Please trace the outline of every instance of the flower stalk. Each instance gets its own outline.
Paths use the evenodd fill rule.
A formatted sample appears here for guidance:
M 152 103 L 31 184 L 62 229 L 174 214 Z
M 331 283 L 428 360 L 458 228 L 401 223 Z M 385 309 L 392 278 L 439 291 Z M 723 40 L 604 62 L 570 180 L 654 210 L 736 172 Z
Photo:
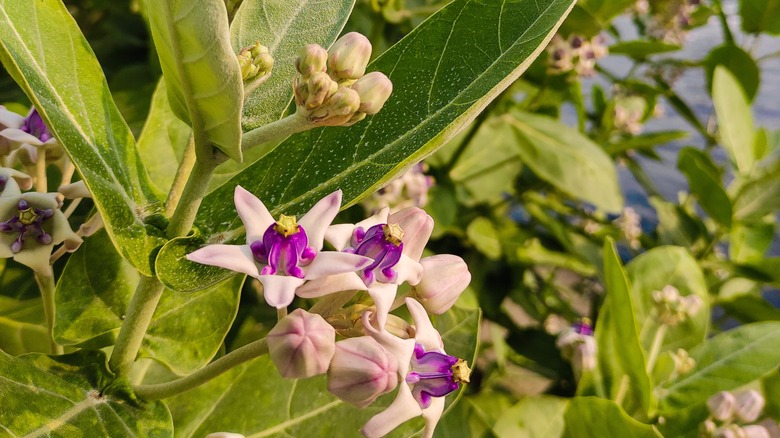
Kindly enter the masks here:
M 53 276 L 36 272 L 34 275 L 37 284 L 41 293 L 48 335 L 49 336 L 51 351 L 52 354 L 63 354 L 63 347 L 56 343 L 54 339 L 53 330 L 55 314 L 55 282 Z

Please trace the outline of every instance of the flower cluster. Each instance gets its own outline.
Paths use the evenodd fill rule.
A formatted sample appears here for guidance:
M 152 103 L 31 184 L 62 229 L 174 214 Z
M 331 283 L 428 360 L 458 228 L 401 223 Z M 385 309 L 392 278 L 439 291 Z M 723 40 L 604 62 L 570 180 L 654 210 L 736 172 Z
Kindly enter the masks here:
M 659 291 L 654 291 L 652 296 L 659 321 L 664 325 L 673 326 L 677 325 L 685 321 L 695 314 L 701 309 L 703 302 L 699 296 L 694 294 L 683 296 L 679 293 L 678 289 L 671 285 L 667 285 Z
M 392 181 L 386 186 L 380 189 L 370 197 L 363 201 L 364 207 L 371 212 L 375 212 L 385 207 L 389 207 L 391 212 L 396 212 L 402 209 L 412 207 L 423 207 L 427 205 L 428 201 L 428 192 L 435 182 L 433 177 L 425 174 L 427 167 L 424 163 L 418 163 L 400 176 Z
M 760 418 L 765 404 L 765 398 L 758 392 L 751 389 L 733 393 L 722 391 L 709 398 L 707 404 L 710 415 L 706 421 L 702 424 L 700 436 L 713 437 L 738 437 L 761 438 L 780 435 L 780 427 L 773 419 L 767 418 L 760 422 L 756 421 Z
M 701 0 L 682 0 L 674 2 L 651 0 L 638 0 L 634 7 L 634 13 L 637 18 L 644 26 L 648 35 L 664 42 L 674 44 L 681 44 L 685 41 L 691 22 L 693 14 L 701 4 Z
M 274 60 L 270 54 L 268 48 L 257 41 L 254 45 L 243 48 L 237 56 L 243 81 L 251 81 L 269 75 L 274 65 Z
M 444 406 L 444 396 L 468 381 L 470 371 L 464 361 L 446 354 L 440 335 L 434 328 L 426 312 L 441 313 L 449 309 L 470 282 L 470 274 L 461 257 L 443 254 L 420 258 L 433 228 L 433 219 L 417 207 L 390 214 L 387 208 L 357 224 L 331 224 L 341 205 L 341 192 L 337 191 L 322 199 L 300 218 L 282 214 L 275 220 L 260 200 L 239 186 L 235 191 L 236 209 L 246 229 L 246 245 L 210 244 L 187 255 L 190 261 L 226 268 L 252 276 L 262 282 L 264 298 L 268 304 L 284 310 L 296 297 L 315 298 L 342 292 L 351 296 L 366 290 L 374 305 L 355 304 L 344 309 L 325 312 L 315 304 L 309 312 L 299 308 L 282 318 L 267 336 L 269 352 L 281 375 L 288 378 L 302 378 L 327 373 L 329 391 L 357 407 L 366 407 L 380 395 L 398 388 L 398 395 L 390 407 L 367 422 L 362 431 L 367 437 L 381 437 L 411 417 L 422 416 L 426 422 L 426 436 L 430 436 Z M 405 304 L 414 321 L 413 325 L 389 313 L 393 308 Z M 346 314 L 351 315 L 352 330 L 338 331 L 333 327 L 334 321 Z M 404 281 L 412 285 L 407 297 L 396 297 L 398 288 Z M 330 243 L 337 251 L 323 250 L 323 241 Z M 336 341 L 337 334 L 344 339 Z
M 315 44 L 305 46 L 296 62 L 296 68 L 299 74 L 294 79 L 293 87 L 298 113 L 309 121 L 321 126 L 348 126 L 358 122 L 369 115 L 377 114 L 392 93 L 392 83 L 383 73 L 377 72 L 365 73 L 372 49 L 367 37 L 352 31 L 336 41 L 329 51 Z
M 620 217 L 614 221 L 615 225 L 619 228 L 624 238 L 632 249 L 637 250 L 641 247 L 640 237 L 642 236 L 641 219 L 640 215 L 631 207 L 625 207 Z
M 46 162 L 54 162 L 67 159 L 63 150 L 44 122 L 37 109 L 31 108 L 30 112 L 24 117 L 0 106 L 0 155 L 5 156 L 5 165 L 12 168 L 17 162 L 23 165 L 30 172 L 34 169 L 40 153 L 42 153 Z
M 603 37 L 599 35 L 589 39 L 583 37 L 578 35 L 571 35 L 566 39 L 556 33 L 547 48 L 549 56 L 548 61 L 548 71 L 552 74 L 564 74 L 574 71 L 577 75 L 586 77 L 594 75 L 597 60 L 607 55 L 608 50 Z

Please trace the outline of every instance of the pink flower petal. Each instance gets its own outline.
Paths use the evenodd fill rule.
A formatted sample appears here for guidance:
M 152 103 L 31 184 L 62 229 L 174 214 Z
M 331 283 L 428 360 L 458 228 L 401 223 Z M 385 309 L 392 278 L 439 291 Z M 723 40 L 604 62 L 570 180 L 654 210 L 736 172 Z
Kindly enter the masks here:
M 371 264 L 373 260 L 367 257 L 349 253 L 328 251 L 324 251 L 317 254 L 311 264 L 303 268 L 306 280 L 311 280 L 343 273 L 354 272 Z
M 302 285 L 305 280 L 293 276 L 273 275 L 259 275 L 255 277 L 263 284 L 263 295 L 266 302 L 270 305 L 279 309 L 289 306 L 295 296 L 296 289 Z
M 337 251 L 341 251 L 350 245 L 350 241 L 355 228 L 355 224 L 337 224 L 329 226 L 325 232 L 324 237 Z
M 324 237 L 327 229 L 338 213 L 341 205 L 342 193 L 340 189 L 319 200 L 306 214 L 302 216 L 298 222 L 304 229 L 308 237 L 309 245 L 319 250 L 322 248 Z
M 27 144 L 39 147 L 45 144 L 36 137 L 19 129 L 11 128 L 6 128 L 0 132 L 0 136 L 5 137 L 9 142 L 17 147 L 23 144 Z
M 206 246 L 186 255 L 186 258 L 191 261 L 207 265 L 220 267 L 255 277 L 259 276 L 259 270 L 248 245 L 232 245 L 216 244 Z
M 415 417 L 422 415 L 423 411 L 413 396 L 407 384 L 400 385 L 398 394 L 392 404 L 383 411 L 371 418 L 363 427 L 360 431 L 368 438 L 378 438 L 386 435 L 403 423 Z
M 424 346 L 426 350 L 437 350 L 443 353 L 443 343 L 440 334 L 433 326 L 423 306 L 418 302 L 411 298 L 406 298 L 405 302 L 414 322 L 416 332 L 415 337 L 416 342 Z
M 445 405 L 445 397 L 432 397 L 431 403 L 427 408 L 423 409 L 422 415 L 425 421 L 425 427 L 423 433 L 422 438 L 432 438 L 436 426 L 442 416 Z
M 371 319 L 373 315 L 370 311 L 363 312 L 362 320 L 366 333 L 373 338 L 389 351 L 398 361 L 398 371 L 401 376 L 406 376 L 409 370 L 411 360 L 415 344 L 415 339 L 401 339 L 391 334 L 383 328 L 379 330 L 373 326 Z
M 384 329 L 391 308 L 396 296 L 398 285 L 389 283 L 374 282 L 368 289 L 368 293 L 371 297 L 376 307 L 376 318 L 380 329 Z
M 307 282 L 296 290 L 296 294 L 303 298 L 315 298 L 342 291 L 355 290 L 365 290 L 367 289 L 363 281 L 357 274 L 351 272 L 342 274 L 330 276 Z
M 248 245 L 257 240 L 261 240 L 264 233 L 275 221 L 263 203 L 255 196 L 240 186 L 236 186 L 234 193 L 234 201 L 236 209 L 246 229 L 246 239 Z
M 420 263 L 402 253 L 401 257 L 395 267 L 398 274 L 395 283 L 400 284 L 407 281 L 410 285 L 416 285 L 421 281 L 424 272 L 423 267 Z

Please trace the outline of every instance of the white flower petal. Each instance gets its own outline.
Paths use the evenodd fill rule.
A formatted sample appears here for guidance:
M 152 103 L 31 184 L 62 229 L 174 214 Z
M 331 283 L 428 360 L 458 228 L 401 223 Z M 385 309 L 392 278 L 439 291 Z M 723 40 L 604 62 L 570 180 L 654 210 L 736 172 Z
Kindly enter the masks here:
M 69 199 L 86 198 L 90 198 L 92 197 L 83 180 L 74 183 L 63 185 L 58 188 L 58 192 L 64 196 Z
M 422 438 L 432 438 L 436 426 L 442 416 L 445 405 L 445 397 L 432 397 L 430 405 L 426 408 L 422 410 L 422 415 L 425 421 L 425 426 Z
M 25 239 L 25 243 L 21 251 L 12 256 L 14 260 L 29 267 L 40 275 L 50 276 L 53 275 L 49 260 L 53 246 L 53 244 L 43 245 L 32 239 Z
M 426 350 L 437 350 L 443 353 L 443 343 L 440 334 L 433 326 L 424 307 L 418 302 L 411 298 L 406 298 L 405 302 L 414 322 L 415 328 L 415 338 L 416 342 L 424 346 Z
M 422 409 L 414 398 L 408 385 L 404 384 L 399 386 L 399 391 L 395 401 L 383 411 L 371 418 L 363 427 L 360 431 L 368 438 L 378 438 L 384 436 L 403 423 L 413 418 L 423 414 Z
M 395 267 L 398 275 L 395 283 L 400 284 L 404 282 L 407 282 L 412 285 L 417 285 L 421 280 L 424 272 L 423 265 L 402 253 L 401 257 Z
M 299 225 L 303 227 L 307 235 L 309 245 L 318 250 L 322 248 L 324 237 L 327 229 L 338 213 L 341 205 L 342 194 L 342 190 L 337 190 L 319 201 L 305 214 L 298 221 Z
M 191 261 L 203 264 L 220 267 L 255 277 L 259 277 L 259 270 L 250 249 L 248 245 L 233 245 L 215 244 L 206 246 L 186 255 L 186 258 Z
M 324 251 L 317 254 L 311 264 L 303 268 L 306 280 L 311 280 L 343 273 L 354 272 L 371 264 L 373 260 L 367 257 L 349 253 L 328 251 Z
M 60 210 L 55 210 L 52 218 L 53 222 L 52 239 L 53 239 L 52 243 L 56 245 L 64 242 L 65 249 L 69 252 L 73 252 L 82 244 L 82 238 L 77 235 L 72 229 L 67 219 Z
M 18 114 L 12 111 L 6 110 L 4 106 L 0 106 L 0 127 L 4 129 L 7 128 L 17 128 L 21 127 L 24 122 L 25 117 Z
M 296 294 L 303 298 L 315 298 L 342 291 L 355 290 L 366 290 L 367 288 L 361 278 L 353 272 L 330 276 L 307 282 L 296 290 Z
M 391 334 L 383 328 L 378 330 L 372 324 L 371 319 L 373 314 L 369 311 L 365 311 L 362 316 L 362 320 L 364 328 L 368 335 L 372 337 L 391 353 L 398 360 L 398 371 L 401 376 L 405 377 L 408 372 L 415 345 L 415 339 L 402 339 Z
M 375 225 L 387 223 L 389 215 L 389 208 L 385 207 L 370 217 L 362 221 L 355 224 L 355 227 L 361 227 L 365 230 Z
M 45 144 L 42 141 L 33 135 L 30 134 L 19 129 L 11 128 L 6 128 L 0 132 L 0 136 L 4 137 L 8 140 L 11 145 L 15 145 L 17 147 L 26 144 L 39 147 Z
M 368 293 L 371 297 L 376 307 L 376 318 L 380 329 L 384 329 L 387 319 L 397 292 L 397 284 L 382 283 L 375 281 L 368 289 Z
M 296 289 L 304 284 L 304 280 L 293 276 L 275 275 L 259 275 L 255 277 L 263 284 L 263 295 L 266 302 L 270 305 L 279 309 L 289 306 L 295 296 Z
M 350 224 L 337 224 L 329 226 L 325 232 L 324 237 L 336 250 L 341 251 L 350 245 L 350 241 L 356 225 Z
M 236 209 L 246 229 L 246 243 L 250 244 L 255 241 L 262 240 L 263 235 L 268 228 L 275 222 L 272 216 L 262 202 L 255 196 L 240 186 L 236 186 L 234 193 L 234 201 Z
M 24 190 L 29 190 L 32 186 L 32 177 L 26 174 L 11 168 L 0 168 L 0 175 L 4 176 L 7 178 L 12 178 L 15 182 L 13 185 L 14 188 L 9 192 L 10 187 L 8 184 L 3 192 L 3 196 L 15 196 L 21 194 L 20 188 Z

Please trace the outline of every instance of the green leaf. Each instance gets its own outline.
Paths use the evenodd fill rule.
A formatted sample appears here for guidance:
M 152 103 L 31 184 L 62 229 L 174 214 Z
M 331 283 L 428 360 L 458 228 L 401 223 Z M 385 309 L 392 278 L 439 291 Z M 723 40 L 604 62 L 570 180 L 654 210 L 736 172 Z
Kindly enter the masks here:
M 568 195 L 592 203 L 597 207 L 609 212 L 619 212 L 622 208 L 623 202 L 618 183 L 614 164 L 608 155 L 596 144 L 573 128 L 566 126 L 551 118 L 513 111 L 510 115 L 506 115 L 503 120 L 514 129 L 519 153 L 524 163 L 538 176 Z
M 680 50 L 681 46 L 654 40 L 634 40 L 632 41 L 625 41 L 614 44 L 609 47 L 609 54 L 621 54 L 626 55 L 635 59 L 642 60 L 652 55 Z
M 488 218 L 482 217 L 478 217 L 469 224 L 466 230 L 466 233 L 471 244 L 479 251 L 487 257 L 494 260 L 500 258 L 502 251 L 498 231 L 495 226 Z
M 3 407 L 0 411 L 0 429 L 12 436 L 102 436 L 173 437 L 173 430 L 170 413 L 162 401 L 140 405 L 127 391 L 126 386 L 117 386 L 106 365 L 104 353 L 97 351 L 80 351 L 72 354 L 50 357 L 39 354 L 29 354 L 16 359 L 0 351 L 0 392 L 3 396 Z
M 719 66 L 723 67 L 729 71 L 740 84 L 749 101 L 753 100 L 758 90 L 760 83 L 760 70 L 756 62 L 750 54 L 738 46 L 730 44 L 725 44 L 714 49 L 710 52 L 704 62 L 705 70 L 707 81 L 708 89 L 712 90 L 713 78 L 715 69 Z
M 780 321 L 780 310 L 764 299 L 759 296 L 748 293 L 743 293 L 724 300 L 719 300 L 718 303 L 729 315 L 734 317 L 744 323 L 751 323 L 765 321 Z
M 631 0 L 581 0 L 578 3 L 582 8 L 590 12 L 594 16 L 598 18 L 601 22 L 605 24 L 610 22 L 612 18 L 618 15 L 634 4 L 635 2 Z
M 627 275 L 621 263 L 612 239 L 607 239 L 604 246 L 604 272 L 606 291 L 606 296 L 600 310 L 594 333 L 598 347 L 597 368 L 592 372 L 586 373 L 581 380 L 577 395 L 589 395 L 603 393 L 605 398 L 616 400 L 621 391 L 626 391 L 624 402 L 627 412 L 639 412 L 646 416 L 654 407 L 655 401 L 651 390 L 652 386 L 650 378 L 645 370 L 646 363 L 640 340 L 638 326 L 631 288 Z
M 740 14 L 742 18 L 742 27 L 745 32 L 752 33 L 757 33 L 764 32 L 776 35 L 780 34 L 780 0 L 740 0 Z
M 749 174 L 757 158 L 754 149 L 755 141 L 755 129 L 750 107 L 742 87 L 732 74 L 725 67 L 719 66 L 715 68 L 713 81 L 712 94 L 722 143 L 732 160 L 736 165 L 738 172 L 742 174 Z
M 747 263 L 760 263 L 771 246 L 774 239 L 775 225 L 774 218 L 766 221 L 747 224 L 735 224 L 730 233 L 729 238 L 729 252 L 730 260 L 736 263 L 742 264 Z
M 161 210 L 161 204 L 153 190 L 135 149 L 133 136 L 113 102 L 101 68 L 88 44 L 65 6 L 59 0 L 43 0 L 33 2 L 3 1 L 0 5 L 0 39 L 2 63 L 35 105 L 56 137 L 67 151 L 93 196 L 111 238 L 123 256 L 145 275 L 152 275 L 150 253 L 164 242 L 163 231 L 145 224 L 145 219 Z
M 703 151 L 690 147 L 686 147 L 679 152 L 677 166 L 687 179 L 691 193 L 695 196 L 702 208 L 715 220 L 726 227 L 730 227 L 732 219 L 732 208 L 730 199 L 722 186 L 721 178 L 712 160 Z
M 549 265 L 566 269 L 571 270 L 585 276 L 592 276 L 597 274 L 596 267 L 582 260 L 578 257 L 567 253 L 549 250 L 542 245 L 538 238 L 532 238 L 525 241 L 524 246 L 518 249 L 516 255 L 519 261 L 532 265 Z
M 102 231 L 84 240 L 83 248 L 71 256 L 58 283 L 55 298 L 56 304 L 55 337 L 62 345 L 85 344 L 97 347 L 111 345 L 117 334 L 139 279 L 138 273 L 119 257 Z M 184 294 L 168 290 L 164 292 L 142 344 L 141 355 L 153 358 L 166 365 L 176 374 L 186 374 L 198 369 L 207 363 L 218 351 L 236 315 L 243 276 L 237 276 L 196 293 Z
M 158 275 L 165 284 L 176 290 L 192 290 L 201 288 L 231 274 L 227 271 L 192 263 L 183 258 L 187 251 L 212 238 L 219 239 L 220 233 L 238 229 L 241 225 L 233 205 L 233 193 L 236 185 L 241 185 L 261 198 L 274 213 L 299 214 L 324 196 L 338 189 L 343 190 L 346 204 L 350 205 L 372 192 L 414 163 L 429 155 L 466 125 L 521 74 L 543 49 L 572 5 L 574 0 L 554 0 L 541 4 L 531 0 L 483 2 L 456 0 L 439 11 L 372 63 L 369 69 L 385 72 L 395 84 L 393 94 L 381 112 L 348 128 L 317 129 L 292 136 L 273 151 L 204 198 L 196 223 L 204 234 L 200 239 L 176 239 L 159 253 L 157 261 Z M 234 242 L 243 241 L 237 234 Z
M 654 305 L 652 294 L 667 285 L 671 285 L 678 289 L 682 296 L 693 295 L 699 296 L 704 304 L 700 310 L 688 320 L 674 327 L 668 327 L 662 346 L 661 352 L 680 348 L 689 349 L 703 341 L 706 336 L 710 318 L 708 289 L 703 273 L 696 260 L 684 247 L 660 246 L 643 253 L 631 261 L 626 267 L 631 286 L 632 301 L 642 336 L 641 340 L 646 352 L 649 351 L 654 337 L 659 325 L 653 309 Z
M 780 340 L 780 322 L 761 322 L 742 326 L 711 338 L 690 351 L 690 356 L 697 362 L 693 371 L 663 386 L 659 391 L 660 400 L 659 409 L 661 413 L 670 412 L 703 402 L 719 391 L 727 391 L 737 388 L 765 375 L 780 366 L 780 349 L 775 348 Z
M 30 352 L 48 352 L 50 348 L 50 342 L 46 327 L 42 303 L 40 298 L 21 300 L 0 296 L 0 335 L 0 350 L 13 355 L 18 355 Z
M 744 222 L 757 222 L 763 220 L 763 217 L 774 212 L 780 207 L 780 174 L 776 172 L 778 166 L 774 166 L 771 170 L 766 172 L 762 175 L 750 181 L 741 187 L 734 201 L 734 218 L 739 221 Z
M 164 80 L 160 80 L 154 92 L 147 118 L 142 131 L 138 140 L 138 150 L 151 179 L 159 188 L 167 192 L 172 184 L 179 164 L 190 139 L 191 129 L 183 122 L 177 118 L 170 107 Z
M 606 145 L 606 150 L 611 154 L 615 154 L 627 151 L 632 149 L 645 150 L 652 150 L 653 147 L 668 143 L 688 137 L 690 133 L 686 131 L 662 131 L 658 132 L 643 133 L 621 140 L 617 143 Z
M 650 425 L 641 423 L 628 416 L 620 407 L 612 401 L 593 397 L 575 397 L 570 401 L 564 417 L 566 428 L 562 437 L 569 438 L 610 437 L 633 438 L 658 438 L 663 437 Z
M 168 400 L 168 405 L 173 415 L 178 437 L 202 437 L 211 432 L 227 430 L 257 437 L 281 435 L 296 436 L 342 436 L 357 435 L 360 428 L 370 417 L 384 409 L 395 398 L 395 392 L 383 396 L 368 408 L 358 409 L 341 401 L 328 393 L 324 376 L 298 380 L 288 380 L 281 378 L 267 355 L 231 370 L 202 386 Z M 478 310 L 468 311 L 455 307 L 446 313 L 437 317 L 434 323 L 441 334 L 448 354 L 466 358 L 474 358 L 480 317 Z M 408 436 L 422 427 L 422 421 L 418 418 L 402 425 L 391 436 Z M 448 406 L 455 400 L 455 393 L 447 397 Z
M 152 33 L 164 76 L 171 108 L 176 116 L 192 127 L 198 141 L 206 141 L 212 143 L 235 161 L 241 161 L 241 105 L 243 101 L 243 83 L 236 55 L 231 48 L 227 13 L 224 0 L 203 0 L 195 2 L 185 0 L 145 1 Z
M 564 398 L 555 397 L 542 395 L 524 398 L 518 403 L 503 413 L 494 426 L 493 431 L 498 438 L 512 438 L 516 437 L 539 438 L 556 438 L 562 436 L 564 429 L 564 414 L 568 408 L 569 400 Z
M 243 125 L 245 130 L 253 129 L 279 119 L 283 116 L 293 96 L 291 85 L 295 74 L 295 61 L 301 50 L 306 44 L 318 44 L 326 49 L 335 41 L 346 22 L 354 5 L 354 0 L 328 0 L 324 1 L 302 0 L 293 2 L 286 0 L 244 0 L 230 25 L 230 35 L 233 48 L 236 53 L 244 47 L 251 46 L 257 41 L 266 46 L 274 60 L 273 72 L 268 80 L 248 95 L 243 110 Z

